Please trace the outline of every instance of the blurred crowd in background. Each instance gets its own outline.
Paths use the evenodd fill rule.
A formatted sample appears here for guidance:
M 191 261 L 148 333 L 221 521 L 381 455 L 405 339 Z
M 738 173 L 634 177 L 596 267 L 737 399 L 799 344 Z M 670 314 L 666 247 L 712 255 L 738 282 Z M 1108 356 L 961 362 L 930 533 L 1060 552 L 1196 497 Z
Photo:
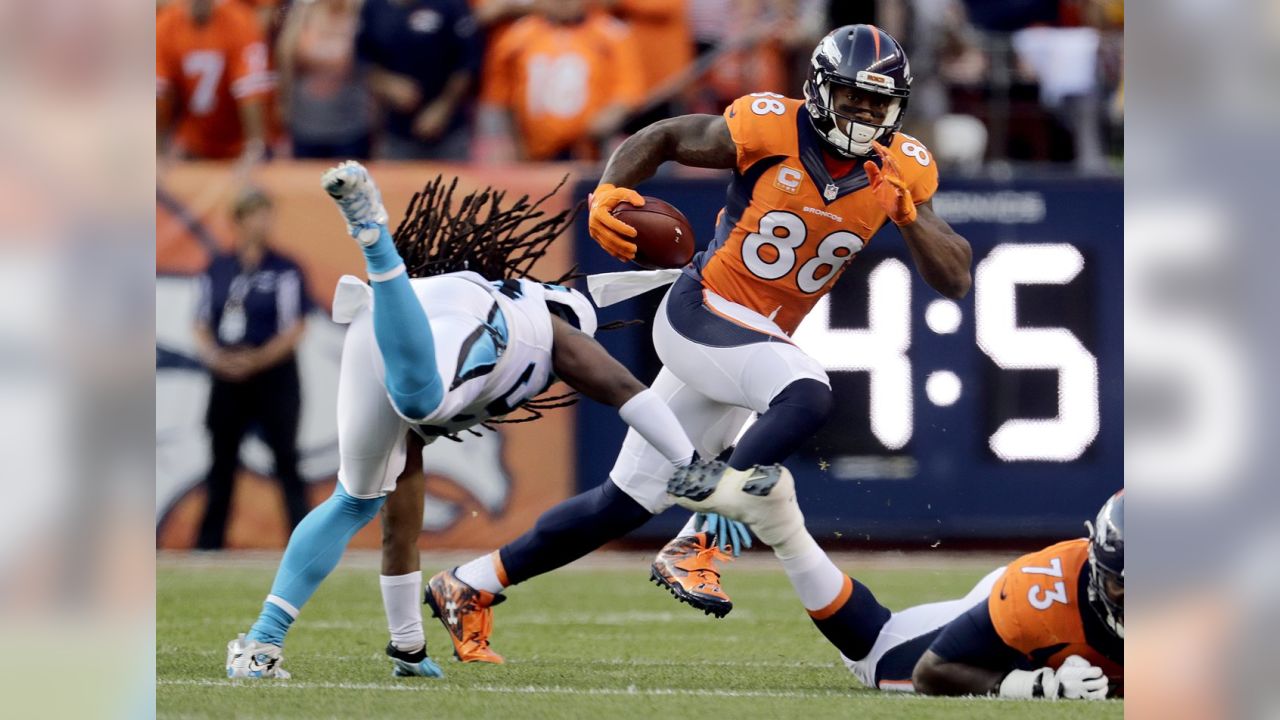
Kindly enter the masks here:
M 362 158 L 490 163 L 602 160 L 624 136 L 658 119 L 691 112 L 718 113 L 737 96 L 766 90 L 800 98 L 812 48 L 828 30 L 848 23 L 877 23 L 907 48 L 915 78 L 905 129 L 930 145 L 954 173 L 996 172 L 1030 163 L 1084 173 L 1119 173 L 1123 147 L 1123 0 L 157 0 L 157 151 L 162 162 L 196 159 Z

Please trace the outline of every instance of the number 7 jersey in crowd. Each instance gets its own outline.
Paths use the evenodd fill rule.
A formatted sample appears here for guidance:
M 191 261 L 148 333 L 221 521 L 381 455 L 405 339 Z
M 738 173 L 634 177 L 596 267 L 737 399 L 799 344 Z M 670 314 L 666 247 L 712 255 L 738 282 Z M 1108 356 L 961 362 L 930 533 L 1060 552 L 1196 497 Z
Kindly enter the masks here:
M 766 92 L 739 98 L 723 113 L 737 149 L 736 168 L 727 192 L 726 204 L 717 220 L 714 238 L 686 271 L 699 278 L 706 289 L 770 318 L 785 332 L 791 335 L 808 312 L 833 285 L 847 265 L 885 223 L 888 217 L 872 195 L 861 160 L 844 162 L 852 171 L 833 179 L 818 138 L 805 113 L 803 102 Z M 898 132 L 889 147 L 917 204 L 928 201 L 937 189 L 939 175 L 931 153 L 914 138 Z

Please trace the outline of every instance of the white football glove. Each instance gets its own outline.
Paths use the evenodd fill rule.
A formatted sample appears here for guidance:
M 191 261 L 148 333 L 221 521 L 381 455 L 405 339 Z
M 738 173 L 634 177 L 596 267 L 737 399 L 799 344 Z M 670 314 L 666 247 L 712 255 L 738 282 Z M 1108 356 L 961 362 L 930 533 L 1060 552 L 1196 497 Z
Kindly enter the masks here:
M 1065 659 L 1055 675 L 1058 683 L 1057 695 L 1069 699 L 1101 700 L 1106 698 L 1110 682 L 1101 668 L 1093 665 L 1087 660 L 1075 654 Z
M 1067 657 L 1057 671 L 1047 667 L 1032 671 L 1016 670 L 1010 672 L 1001 683 L 999 693 L 1001 697 L 1028 699 L 1036 698 L 1101 700 L 1106 698 L 1109 682 L 1101 668 L 1094 666 L 1082 657 L 1074 655 Z

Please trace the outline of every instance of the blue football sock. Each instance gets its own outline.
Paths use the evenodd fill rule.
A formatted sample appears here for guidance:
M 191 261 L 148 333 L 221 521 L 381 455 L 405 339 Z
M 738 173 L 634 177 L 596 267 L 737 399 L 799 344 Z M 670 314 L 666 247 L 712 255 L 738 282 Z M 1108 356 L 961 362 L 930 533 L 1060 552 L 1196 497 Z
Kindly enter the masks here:
M 269 597 L 264 604 L 261 615 L 248 634 L 249 639 L 282 646 L 285 634 L 301 608 L 336 566 L 352 536 L 371 521 L 385 501 L 384 497 L 365 499 L 351 497 L 339 484 L 330 498 L 310 512 L 297 527 L 290 538 Z
M 263 607 L 259 617 L 248 634 L 249 639 L 260 642 L 282 646 L 286 635 L 295 617 L 269 599 L 263 603 Z
M 373 289 L 373 322 L 375 338 L 386 367 L 385 385 L 398 411 L 406 418 L 415 419 L 426 417 L 439 406 L 444 394 L 444 387 L 436 365 L 434 340 L 427 316 L 414 292 L 408 276 L 402 271 L 384 279 L 377 279 L 403 265 L 386 226 L 379 226 L 380 236 L 377 242 L 364 249 Z
M 370 275 L 380 275 L 388 273 L 394 270 L 403 263 L 402 259 L 395 247 L 394 241 L 386 226 L 379 225 L 379 238 L 373 244 L 361 247 L 366 260 L 366 265 Z

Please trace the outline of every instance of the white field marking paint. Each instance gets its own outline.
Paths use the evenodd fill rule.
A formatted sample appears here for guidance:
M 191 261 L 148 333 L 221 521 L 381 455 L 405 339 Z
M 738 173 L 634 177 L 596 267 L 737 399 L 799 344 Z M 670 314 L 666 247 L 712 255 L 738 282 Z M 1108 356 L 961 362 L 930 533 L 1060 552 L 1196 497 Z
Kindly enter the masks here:
M 288 690 L 321 690 L 446 692 L 508 694 L 530 694 L 600 696 L 661 696 L 692 697 L 798 698 L 846 697 L 850 692 L 841 690 L 814 691 L 728 690 L 668 688 L 641 688 L 634 686 L 623 688 L 577 688 L 561 686 L 534 686 L 450 685 L 447 681 L 420 684 L 300 682 L 288 680 L 250 681 L 239 681 L 204 679 L 160 679 L 156 683 L 161 686 L 182 686 L 228 688 L 253 686 L 265 689 Z
M 701 667 L 706 666 L 729 667 L 793 668 L 835 668 L 844 669 L 843 664 L 835 660 L 826 663 L 797 661 L 789 662 L 706 660 L 683 661 L 672 659 L 593 658 L 580 660 L 570 658 L 534 655 L 516 660 L 508 660 L 508 664 L 515 663 L 524 663 L 579 662 L 596 665 L 641 666 L 674 666 Z
M 407 684 L 302 682 L 290 680 L 237 681 L 209 679 L 158 679 L 156 685 L 236 689 L 247 686 L 280 690 L 347 690 L 356 691 L 443 692 L 545 695 L 712 697 L 735 698 L 847 698 L 857 695 L 868 697 L 868 691 L 861 689 L 810 691 L 733 690 L 628 687 L 624 688 L 576 688 L 560 686 L 534 686 L 452 685 L 447 680 Z M 1043 701 L 985 696 L 946 697 L 945 702 L 949 705 L 983 703 L 1038 704 Z M 877 697 L 899 702 L 918 702 L 935 699 L 911 693 L 885 692 L 876 694 Z M 1111 704 L 1122 704 L 1124 699 L 1115 698 L 1102 701 Z
M 839 661 L 821 662 L 794 661 L 788 662 L 714 660 L 698 660 L 684 661 L 676 659 L 641 658 L 592 658 L 588 659 L 533 655 L 527 657 L 507 659 L 506 665 L 528 665 L 558 663 L 576 663 L 580 664 L 645 667 L 653 666 L 672 667 L 749 667 L 753 668 L 798 669 L 806 668 L 817 669 L 829 668 L 844 670 L 844 666 Z M 379 652 L 359 655 L 323 655 L 323 660 L 345 662 L 386 662 L 385 653 Z M 163 653 L 200 657 L 225 657 L 225 651 L 219 649 L 205 650 L 194 650 L 172 646 L 167 646 L 159 649 Z

